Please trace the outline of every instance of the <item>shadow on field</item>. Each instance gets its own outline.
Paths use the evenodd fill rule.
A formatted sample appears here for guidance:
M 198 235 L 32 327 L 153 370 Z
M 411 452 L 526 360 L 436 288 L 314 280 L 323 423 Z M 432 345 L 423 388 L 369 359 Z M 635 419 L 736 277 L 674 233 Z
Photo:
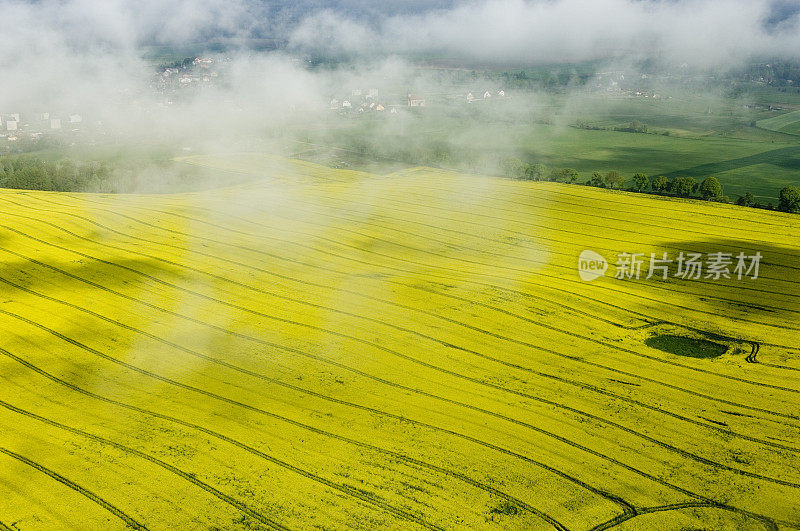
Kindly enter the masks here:
M 712 312 L 735 319 L 744 317 L 749 320 L 794 323 L 800 322 L 800 249 L 792 249 L 788 240 L 786 248 L 768 244 L 731 239 L 714 239 L 702 241 L 678 241 L 662 242 L 655 251 L 657 259 L 667 252 L 669 272 L 669 279 L 663 280 L 663 270 L 656 270 L 652 278 L 645 279 L 650 268 L 650 256 L 648 252 L 642 259 L 642 277 L 638 280 L 623 280 L 619 282 L 633 282 L 637 287 L 650 291 L 648 297 L 664 297 L 662 290 L 648 290 L 648 286 L 657 286 L 682 292 L 675 300 L 677 304 Z M 681 251 L 687 260 L 690 253 L 699 253 L 703 257 L 698 260 L 702 266 L 700 278 L 683 278 L 677 275 Z M 718 279 L 708 267 L 718 253 L 729 255 L 729 263 L 722 265 L 721 269 L 727 269 L 730 279 L 721 274 Z M 755 269 L 748 270 L 753 263 L 752 257 L 761 254 L 757 278 L 752 278 L 755 274 Z M 745 258 L 740 280 L 737 269 L 739 253 L 744 253 Z
M 648 338 L 643 342 L 648 346 L 671 354 L 702 359 L 719 357 L 725 353 L 728 348 L 726 345 L 712 341 L 679 335 L 666 334 L 664 335 L 656 335 Z
M 71 300 L 80 304 L 91 303 L 93 298 L 100 297 L 108 289 L 125 293 L 133 296 L 155 282 L 150 276 L 172 283 L 184 280 L 190 280 L 189 275 L 184 270 L 150 259 L 120 259 L 112 258 L 108 261 L 123 267 L 118 267 L 89 260 L 67 262 L 46 261 L 42 258 L 37 258 L 43 265 L 22 259 L 4 260 L 0 266 L 0 289 L 3 293 L 3 300 L 12 300 L 22 293 L 18 289 L 29 290 L 50 296 L 65 298 L 64 291 L 70 289 L 80 290 L 81 300 Z M 91 285 L 80 280 L 80 278 L 98 285 Z M 142 272 L 147 277 L 133 272 L 134 271 Z
M 670 179 L 681 177 L 691 177 L 700 178 L 744 167 L 762 164 L 770 164 L 792 170 L 800 170 L 800 146 L 791 146 L 760 153 L 749 156 L 696 166 L 663 174 Z

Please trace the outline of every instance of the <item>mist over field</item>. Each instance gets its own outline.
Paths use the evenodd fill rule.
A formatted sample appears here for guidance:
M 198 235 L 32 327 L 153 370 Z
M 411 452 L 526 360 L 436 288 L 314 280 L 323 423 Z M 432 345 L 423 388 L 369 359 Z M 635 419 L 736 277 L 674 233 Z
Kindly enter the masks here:
M 153 135 L 153 128 L 179 134 L 202 134 L 212 123 L 249 131 L 253 121 L 281 121 L 291 109 L 324 106 L 335 88 L 385 80 L 407 82 L 414 73 L 407 61 L 432 56 L 488 64 L 520 66 L 590 60 L 614 61 L 653 57 L 672 65 L 681 64 L 720 71 L 739 66 L 756 57 L 797 57 L 800 46 L 800 14 L 794 2 L 735 0 L 654 1 L 610 0 L 587 2 L 576 0 L 541 1 L 503 0 L 456 2 L 388 2 L 378 5 L 361 1 L 281 3 L 247 1 L 113 1 L 73 0 L 30 2 L 2 0 L 0 7 L 5 22 L 0 59 L 4 82 L 0 86 L 0 112 L 55 106 L 86 109 L 112 126 Z M 166 119 L 156 128 L 146 126 L 154 119 L 137 108 L 155 103 L 148 85 L 152 68 L 143 52 L 147 47 L 188 45 L 206 42 L 225 43 L 225 54 L 232 62 L 226 83 L 199 95 L 183 109 L 177 120 Z M 310 72 L 306 65 L 308 54 L 331 56 L 356 61 L 341 69 Z M 274 39 L 276 51 L 264 51 L 259 39 Z
M 578 166 L 584 174 L 591 164 L 538 152 L 530 146 L 557 140 L 566 128 L 594 119 L 597 97 L 613 89 L 683 102 L 687 113 L 699 116 L 696 123 L 678 127 L 665 121 L 664 134 L 725 129 L 724 134 L 751 120 L 741 109 L 753 102 L 749 94 L 725 100 L 731 89 L 722 78 L 754 61 L 793 60 L 800 49 L 800 12 L 795 2 L 728 0 L 661 1 L 609 0 L 590 2 L 575 0 L 540 1 L 506 0 L 375 3 L 360 1 L 282 3 L 271 1 L 126 1 L 67 0 L 32 2 L 0 0 L 0 9 L 7 24 L 2 35 L 0 115 L 23 115 L 22 125 L 60 118 L 33 140 L 44 147 L 51 131 L 70 132 L 54 140 L 63 145 L 158 146 L 162 158 L 194 152 L 267 151 L 292 155 L 325 145 L 348 157 L 319 156 L 317 160 L 332 164 L 350 164 L 353 153 L 374 154 L 371 169 L 392 169 L 398 164 L 433 164 L 493 174 L 501 157 L 538 157 L 550 165 Z M 546 132 L 529 129 L 522 144 L 491 144 L 506 124 L 520 127 L 536 123 L 553 126 Z M 193 64 L 192 83 L 173 91 L 163 88 L 188 72 L 182 58 L 207 58 L 217 78 L 209 78 L 206 64 Z M 380 106 L 388 119 L 353 120 L 369 90 L 378 93 L 368 102 Z M 502 105 L 464 107 L 464 101 L 507 93 Z M 407 113 L 407 96 L 415 94 L 429 105 L 426 113 Z M 708 124 L 702 113 L 730 116 L 730 124 Z M 330 108 L 353 109 L 337 121 Z M 161 180 L 156 170 L 141 183 Z M 6 149 L 15 150 L 22 144 L 8 142 Z M 560 97 L 547 96 L 546 90 L 556 89 Z M 702 80 L 716 76 L 720 79 L 712 84 Z M 129 168 L 123 180 L 138 172 Z M 482 154 L 473 148 L 485 144 Z

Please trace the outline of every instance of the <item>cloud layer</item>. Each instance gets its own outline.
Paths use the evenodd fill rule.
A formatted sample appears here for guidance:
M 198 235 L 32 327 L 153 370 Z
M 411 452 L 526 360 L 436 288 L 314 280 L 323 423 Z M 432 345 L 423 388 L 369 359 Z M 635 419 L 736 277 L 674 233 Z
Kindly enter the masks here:
M 451 8 L 415 14 L 390 16 L 372 24 L 367 24 L 332 9 L 308 15 L 291 33 L 291 45 L 298 49 L 327 50 L 351 54 L 373 51 L 408 53 L 436 52 L 464 57 L 498 61 L 555 62 L 593 59 L 624 54 L 657 54 L 673 60 L 707 66 L 717 63 L 731 64 L 760 55 L 798 56 L 800 52 L 800 15 L 789 6 L 765 0 L 685 0 L 667 1 L 645 0 L 564 0 L 542 1 L 508 0 L 466 1 Z

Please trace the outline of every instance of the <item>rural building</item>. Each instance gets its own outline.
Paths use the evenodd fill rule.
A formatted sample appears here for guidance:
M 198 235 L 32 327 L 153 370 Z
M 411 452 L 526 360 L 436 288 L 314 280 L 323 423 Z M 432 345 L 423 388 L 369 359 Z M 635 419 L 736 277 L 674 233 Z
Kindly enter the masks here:
M 425 99 L 421 96 L 408 93 L 408 107 L 425 107 Z

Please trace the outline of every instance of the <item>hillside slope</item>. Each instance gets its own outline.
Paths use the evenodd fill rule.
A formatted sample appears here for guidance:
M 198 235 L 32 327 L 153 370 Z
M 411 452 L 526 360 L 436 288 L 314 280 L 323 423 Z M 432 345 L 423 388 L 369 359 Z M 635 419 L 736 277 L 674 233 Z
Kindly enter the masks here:
M 800 526 L 800 333 L 800 218 L 769 212 L 546 183 L 523 183 L 418 168 L 384 177 L 257 155 L 186 158 L 185 162 L 264 178 L 250 185 L 195 194 L 110 196 L 0 190 L 2 273 L 0 277 L 0 528 L 415 528 L 495 527 L 537 529 L 684 528 L 770 529 Z M 762 253 L 758 279 L 616 279 L 618 253 L 690 253 Z M 587 283 L 578 278 L 578 256 L 590 249 L 612 262 L 606 276 Z

